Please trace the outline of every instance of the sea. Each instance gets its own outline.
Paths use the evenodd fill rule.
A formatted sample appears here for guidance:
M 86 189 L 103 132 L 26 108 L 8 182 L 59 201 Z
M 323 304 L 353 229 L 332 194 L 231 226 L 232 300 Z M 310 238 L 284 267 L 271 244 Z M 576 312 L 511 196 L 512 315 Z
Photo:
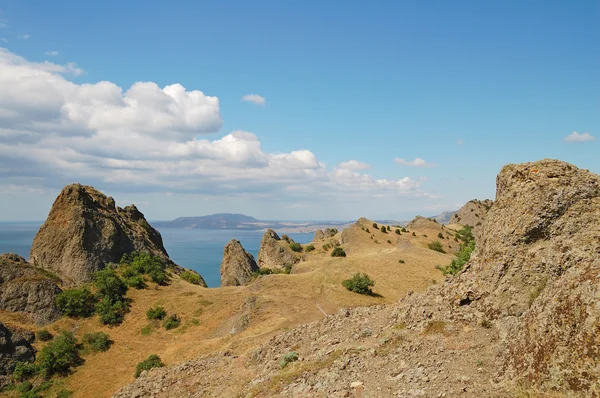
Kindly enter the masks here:
M 220 287 L 220 265 L 223 255 L 224 246 L 232 239 L 236 239 L 240 241 L 246 251 L 251 252 L 257 260 L 261 239 L 264 231 L 232 230 L 217 230 L 166 228 L 157 228 L 162 236 L 164 245 L 171 259 L 181 266 L 195 270 L 201 274 L 209 287 Z M 28 259 L 33 239 L 43 222 L 0 222 L 0 253 L 14 252 Z M 287 233 L 291 238 L 300 243 L 309 243 L 312 239 L 315 233 Z

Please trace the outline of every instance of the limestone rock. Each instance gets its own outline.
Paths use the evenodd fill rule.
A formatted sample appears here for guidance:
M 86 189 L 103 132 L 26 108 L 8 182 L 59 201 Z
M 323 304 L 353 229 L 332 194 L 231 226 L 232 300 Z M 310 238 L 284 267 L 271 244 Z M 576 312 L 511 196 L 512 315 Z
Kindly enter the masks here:
M 225 246 L 223 259 L 220 266 L 221 282 L 221 286 L 239 286 L 244 285 L 251 281 L 253 272 L 257 272 L 259 268 L 253 256 L 244 249 L 239 241 L 233 239 Z
M 118 263 L 123 255 L 134 251 L 146 251 L 171 263 L 164 247 L 160 233 L 149 225 L 140 211 L 133 204 L 124 208 L 116 207 L 114 199 L 105 195 L 92 187 L 78 184 L 73 184 L 65 187 L 54 202 L 46 221 L 35 236 L 30 255 L 30 261 L 35 266 L 49 270 L 57 274 L 68 284 L 79 284 L 89 281 L 93 273 L 102 269 L 110 262 Z
M 0 321 L 0 387 L 8 383 L 8 376 L 13 372 L 17 362 L 33 362 L 35 359 L 35 351 L 31 344 L 34 340 L 34 336 L 31 332 L 17 328 L 13 329 L 9 328 Z
M 55 304 L 56 296 L 62 291 L 57 285 L 57 280 L 43 270 L 32 267 L 24 258 L 12 253 L 0 255 L 0 309 L 13 312 L 23 313 L 32 321 L 38 324 L 46 324 L 58 319 L 61 315 Z
M 279 237 L 276 232 L 269 228 L 264 234 L 262 238 L 258 255 L 258 264 L 260 268 L 269 268 L 274 269 L 283 268 L 287 265 L 293 265 L 297 263 L 301 260 L 300 256 L 291 250 L 289 243 Z
M 493 201 L 487 199 L 485 200 L 472 200 L 466 203 L 463 207 L 453 214 L 448 223 L 449 224 L 458 224 L 471 226 L 474 231 L 478 231 L 487 215 L 488 212 L 492 206 Z

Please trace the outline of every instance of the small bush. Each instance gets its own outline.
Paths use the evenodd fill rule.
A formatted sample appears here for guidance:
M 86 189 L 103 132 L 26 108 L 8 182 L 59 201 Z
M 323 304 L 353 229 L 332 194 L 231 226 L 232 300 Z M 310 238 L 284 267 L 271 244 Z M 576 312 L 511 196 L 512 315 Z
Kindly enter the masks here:
M 400 259 L 398 262 L 402 264 L 406 263 L 405 262 L 404 260 Z
M 24 381 L 16 387 L 16 390 L 21 393 L 26 395 L 23 396 L 29 396 L 32 394 L 26 394 L 26 393 L 30 392 L 33 388 L 33 384 L 32 383 L 28 381 Z
M 145 289 L 147 286 L 143 277 L 144 276 L 138 275 L 133 275 L 135 276 L 131 276 L 124 278 L 124 283 L 129 287 L 131 287 L 139 290 L 141 289 Z
M 306 253 L 307 252 L 312 252 L 314 249 L 315 251 L 315 249 L 314 245 L 310 244 L 305 248 Z
M 127 286 L 112 268 L 106 268 L 96 273 L 94 281 L 94 285 L 97 291 L 97 295 L 102 298 L 107 297 L 111 299 L 111 301 L 120 301 L 127 291 Z
M 345 288 L 351 291 L 361 294 L 368 295 L 373 295 L 371 287 L 373 287 L 375 283 L 367 274 L 356 273 L 351 279 L 343 280 L 342 284 Z
M 132 253 L 124 255 L 121 260 L 122 274 L 124 277 L 138 275 L 148 275 L 152 281 L 158 284 L 163 285 L 168 282 L 168 276 L 165 270 L 166 267 L 162 259 L 147 252 L 132 252 Z
M 401 229 L 401 233 L 402 232 L 406 233 L 409 232 L 406 228 L 402 227 Z
M 109 335 L 103 332 L 96 332 L 94 333 L 88 333 L 84 334 L 82 340 L 89 350 L 93 352 L 104 352 L 108 350 L 113 343 Z
M 378 229 L 378 224 L 377 223 L 373 223 L 372 226 L 373 228 Z
M 346 257 L 346 254 L 343 248 L 339 247 L 335 247 L 331 254 L 332 257 Z
M 281 360 L 280 363 L 280 368 L 284 368 L 290 363 L 294 362 L 298 360 L 299 356 L 297 352 L 291 352 L 289 353 L 284 355 Z
M 428 248 L 435 251 L 442 253 L 445 253 L 440 242 L 439 241 L 435 241 L 428 244 Z
M 106 325 L 112 325 L 112 326 L 121 324 L 123 322 L 125 315 L 129 310 L 129 304 L 125 301 L 117 301 L 113 302 L 108 296 L 102 298 L 102 300 L 96 304 L 96 311 L 102 323 Z
M 289 264 L 284 264 L 283 271 L 284 274 L 288 274 L 289 275 L 291 273 L 293 265 Z
M 391 240 L 388 239 L 387 242 L 389 244 L 393 243 L 391 241 Z
M 182 279 L 192 284 L 196 285 L 200 285 L 201 283 L 201 279 L 200 275 L 196 273 L 189 270 L 186 270 L 180 275 L 181 279 Z
M 17 381 L 21 382 L 31 378 L 38 374 L 39 370 L 39 367 L 33 363 L 27 362 L 17 362 L 13 372 L 12 377 Z
M 146 371 L 155 368 L 164 366 L 164 364 L 161 360 L 161 358 L 157 355 L 150 355 L 147 359 L 137 364 L 136 369 L 135 377 L 138 378 L 143 371 Z
M 53 336 L 47 329 L 42 329 L 36 333 L 36 338 L 39 340 L 44 342 L 52 340 Z
M 40 370 L 45 377 L 48 378 L 55 374 L 65 374 L 73 367 L 79 365 L 81 362 L 77 345 L 77 341 L 71 332 L 63 331 L 60 335 L 56 336 L 50 343 L 43 347 L 38 356 L 37 361 Z
M 176 314 L 172 314 L 170 315 L 164 319 L 163 324 L 166 330 L 170 330 L 176 328 L 180 325 L 180 319 Z
M 443 239 L 444 239 L 444 237 L 442 233 L 440 233 L 442 232 L 438 233 L 438 238 Z
M 475 249 L 475 242 L 474 240 L 465 245 L 461 245 L 460 249 L 456 256 L 458 256 L 449 265 L 444 267 L 440 266 L 436 267 L 445 275 L 454 275 L 461 271 L 466 263 L 468 262 L 472 253 Z
M 414 237 L 416 237 L 416 234 L 413 230 L 412 235 Z
M 382 225 L 380 229 L 381 232 L 386 233 L 387 233 L 387 231 L 386 227 Z
M 289 247 L 295 252 L 302 252 L 303 250 L 302 246 L 298 243 L 297 242 L 293 242 L 289 244 Z
M 146 315 L 148 320 L 160 320 L 164 319 L 167 313 L 166 312 L 164 308 L 160 306 L 156 306 L 158 307 L 154 307 L 147 310 Z
M 333 246 L 328 243 L 327 243 L 322 246 L 323 250 L 327 251 Z
M 73 396 L 74 392 L 69 390 L 63 389 L 59 391 L 58 390 L 56 397 L 57 398 L 69 398 Z
M 401 235 L 401 231 L 398 229 L 396 229 L 395 232 L 396 234 Z
M 429 236 L 425 234 L 421 235 L 424 237 L 428 237 Z
M 387 229 L 387 231 L 391 231 L 391 228 L 388 224 Z
M 365 231 L 365 232 L 370 233 L 370 231 L 367 227 Z
M 94 298 L 89 289 L 84 287 L 85 288 L 66 290 L 58 294 L 56 298 L 56 304 L 59 310 L 65 315 L 71 317 L 87 317 L 92 315 L 94 311 Z

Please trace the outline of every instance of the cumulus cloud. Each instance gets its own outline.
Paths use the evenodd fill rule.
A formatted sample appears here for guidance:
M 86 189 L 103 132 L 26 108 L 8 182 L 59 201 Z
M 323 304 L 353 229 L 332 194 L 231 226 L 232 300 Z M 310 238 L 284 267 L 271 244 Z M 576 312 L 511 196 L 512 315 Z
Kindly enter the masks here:
M 219 138 L 203 139 L 202 135 L 218 133 L 223 125 L 218 98 L 176 84 L 160 87 L 152 82 L 137 82 L 125 90 L 111 82 L 77 84 L 68 79 L 84 72 L 74 64 L 62 65 L 46 61 L 41 63 L 31 62 L 5 49 L 0 49 L 0 121 L 0 187 L 23 186 L 55 189 L 76 181 L 119 192 L 160 192 L 168 195 L 185 193 L 230 197 L 236 195 L 266 197 L 303 204 L 322 197 L 368 197 L 374 193 L 390 196 L 424 196 L 419 182 L 407 177 L 396 179 L 380 179 L 358 172 L 367 168 L 367 164 L 350 159 L 330 171 L 309 149 L 300 148 L 286 153 L 265 153 L 258 137 L 251 132 L 240 130 L 233 131 Z
M 245 95 L 242 97 L 242 101 L 249 102 L 260 105 L 264 105 L 266 101 L 267 100 L 263 97 L 259 95 L 255 94 L 247 94 L 249 95 Z
M 340 169 L 353 170 L 362 170 L 369 169 L 370 165 L 366 163 L 354 160 L 350 160 L 345 162 L 340 163 L 339 167 Z
M 424 159 L 420 158 L 415 158 L 413 161 L 401 158 L 396 157 L 394 160 L 395 163 L 406 166 L 417 167 L 431 167 L 435 166 L 434 164 L 426 162 Z
M 58 55 L 58 51 L 49 51 L 45 53 L 46 55 L 51 56 L 56 56 Z
M 570 134 L 564 138 L 564 141 L 569 142 L 584 142 L 591 141 L 595 140 L 595 137 L 590 134 L 586 132 L 582 133 L 581 134 L 575 131 Z
M 20 34 L 19 33 L 18 38 L 23 40 L 27 40 L 31 38 L 31 35 L 29 34 Z

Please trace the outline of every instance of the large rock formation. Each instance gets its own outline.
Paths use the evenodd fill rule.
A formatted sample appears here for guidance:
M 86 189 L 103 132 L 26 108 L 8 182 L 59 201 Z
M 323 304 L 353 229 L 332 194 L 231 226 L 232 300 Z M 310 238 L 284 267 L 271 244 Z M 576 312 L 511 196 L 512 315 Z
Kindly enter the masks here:
M 482 317 L 497 324 L 504 339 L 500 348 L 504 374 L 509 379 L 520 379 L 546 388 L 567 389 L 583 393 L 600 394 L 598 379 L 600 372 L 600 177 L 586 170 L 581 170 L 570 164 L 554 160 L 505 166 L 497 177 L 497 198 L 483 223 L 476 251 L 462 272 L 442 286 L 433 289 L 426 296 L 412 296 L 403 312 L 408 322 L 445 318 L 472 320 Z
M 115 201 L 92 187 L 74 184 L 65 187 L 54 202 L 47 219 L 36 235 L 30 252 L 30 261 L 34 266 L 43 268 L 56 273 L 68 284 L 77 284 L 89 281 L 93 273 L 104 268 L 109 262 L 118 263 L 123 254 L 135 251 L 146 251 L 171 263 L 164 247 L 160 233 L 149 225 L 140 211 L 133 205 L 122 208 L 115 206 Z
M 221 286 L 239 286 L 244 285 L 251 281 L 253 272 L 258 272 L 259 268 L 252 254 L 245 251 L 240 242 L 234 239 L 233 239 L 225 246 L 223 259 L 220 266 L 221 282 Z
M 18 329 L 10 329 L 0 321 L 0 388 L 5 385 L 10 381 L 8 376 L 12 374 L 17 363 L 20 362 L 33 362 L 35 358 L 35 351 L 31 344 L 34 340 L 34 335 L 29 331 Z
M 15 254 L 9 253 L 0 255 L 0 310 L 23 313 L 32 321 L 39 324 L 46 324 L 58 319 L 61 315 L 55 304 L 56 296 L 62 291 L 57 285 L 57 280 L 43 270 L 34 268 L 27 263 L 25 259 Z
M 335 228 L 325 228 L 325 230 L 320 229 L 316 231 L 312 241 L 315 242 L 319 242 L 324 239 L 335 236 L 339 231 Z
M 276 232 L 269 228 L 264 234 L 262 238 L 258 255 L 258 265 L 262 268 L 269 268 L 274 269 L 283 268 L 287 265 L 291 266 L 297 263 L 301 260 L 300 256 L 290 249 L 289 243 L 279 237 Z

